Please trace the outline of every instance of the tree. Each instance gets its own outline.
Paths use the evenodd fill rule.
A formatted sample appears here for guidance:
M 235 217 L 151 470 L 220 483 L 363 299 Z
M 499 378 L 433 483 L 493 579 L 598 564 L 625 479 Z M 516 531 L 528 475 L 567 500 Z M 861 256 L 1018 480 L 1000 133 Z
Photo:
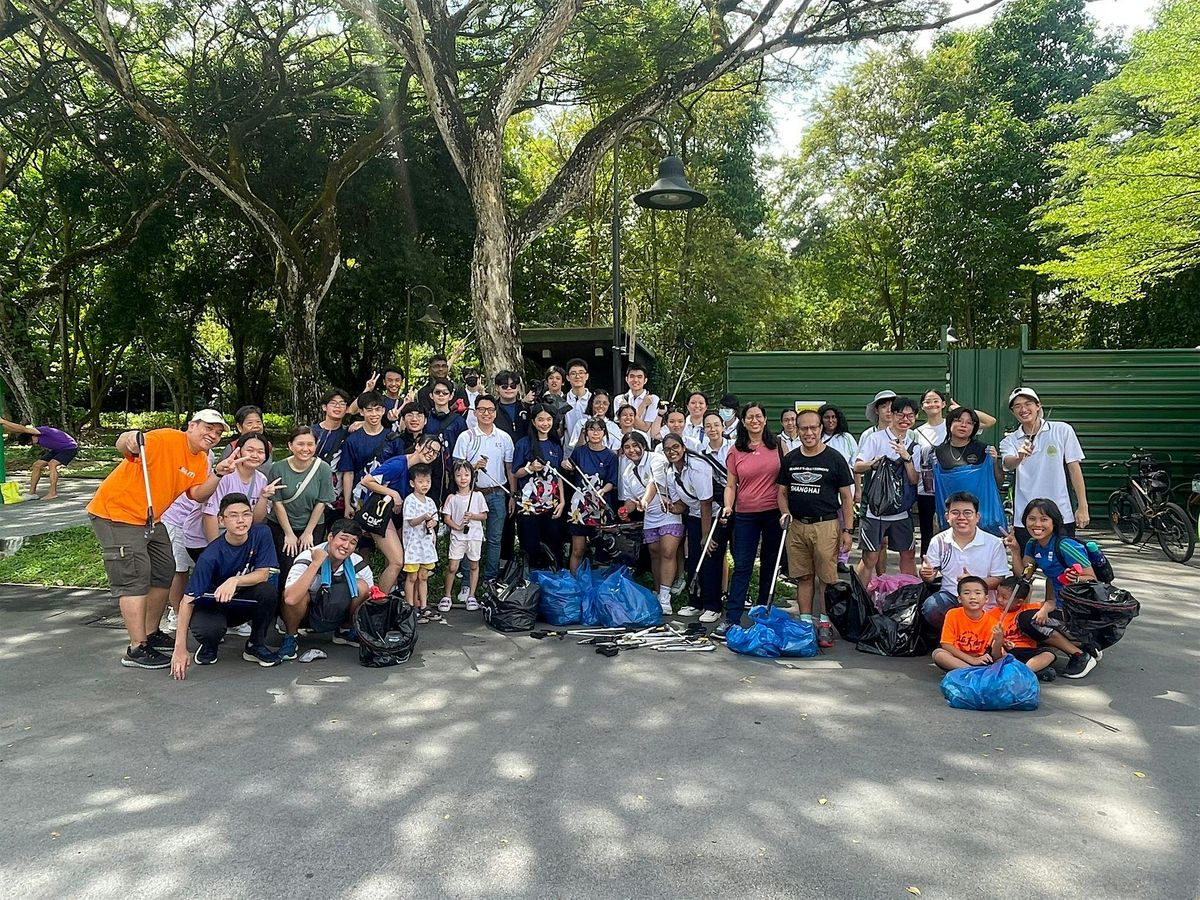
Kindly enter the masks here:
M 601 161 L 633 118 L 657 114 L 672 103 L 754 63 L 784 51 L 825 47 L 937 28 L 973 12 L 945 16 L 939 3 L 916 0 L 843 0 L 828 2 L 769 0 L 747 6 L 705 2 L 702 14 L 673 5 L 593 4 L 584 16 L 584 0 L 559 0 L 531 6 L 462 4 L 452 10 L 446 0 L 397 0 L 382 3 L 342 0 L 342 6 L 372 25 L 407 62 L 422 87 L 431 114 L 470 197 L 476 223 L 471 269 L 471 298 L 483 359 L 490 368 L 517 368 L 522 358 L 512 293 L 514 260 L 560 219 L 587 198 Z M 505 136 L 514 113 L 546 103 L 569 106 L 591 101 L 604 111 L 542 191 L 520 210 L 515 208 L 505 184 Z M 650 36 L 643 53 L 613 58 L 613 35 L 642 34 Z M 975 10 L 996 6 L 1000 0 L 981 0 Z
M 1086 133 L 1058 147 L 1057 195 L 1043 206 L 1041 220 L 1050 241 L 1061 245 L 1061 257 L 1046 261 L 1038 270 L 1084 297 L 1099 303 L 1122 303 L 1145 296 L 1147 290 L 1200 267 L 1200 1 L 1176 0 L 1162 5 L 1153 29 L 1135 36 L 1130 59 L 1119 73 L 1070 106 L 1068 112 L 1080 118 Z

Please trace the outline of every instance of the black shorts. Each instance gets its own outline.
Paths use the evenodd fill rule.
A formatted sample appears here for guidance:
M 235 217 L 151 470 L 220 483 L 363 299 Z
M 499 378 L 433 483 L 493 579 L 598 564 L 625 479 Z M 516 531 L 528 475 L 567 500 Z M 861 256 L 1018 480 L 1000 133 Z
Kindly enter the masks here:
M 1032 648 L 1024 647 L 1015 647 L 1007 651 L 1007 652 L 1022 663 L 1028 663 L 1035 657 L 1043 653 L 1054 653 L 1050 648 L 1044 647 L 1036 647 Z
M 79 448 L 57 450 L 45 450 L 41 458 L 41 462 L 56 462 L 62 465 L 67 465 L 72 462 L 79 452 Z
M 593 537 L 599 534 L 599 526 L 570 522 L 568 525 L 568 531 L 571 537 L 579 537 L 588 538 Z

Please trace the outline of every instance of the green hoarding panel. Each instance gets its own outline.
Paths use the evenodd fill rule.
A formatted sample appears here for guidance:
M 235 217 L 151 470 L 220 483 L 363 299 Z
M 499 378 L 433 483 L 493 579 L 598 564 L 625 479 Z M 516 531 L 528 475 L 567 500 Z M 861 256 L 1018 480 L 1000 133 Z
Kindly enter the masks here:
M 920 395 L 930 387 L 945 389 L 948 361 L 944 351 L 886 352 L 832 352 L 730 353 L 727 363 L 727 386 L 744 403 L 752 400 L 763 403 L 774 423 L 783 409 L 792 408 L 795 402 L 830 402 L 842 408 L 856 437 L 868 424 L 864 416 L 864 407 L 879 390 L 889 389 L 911 397 L 919 404 Z
M 1022 354 L 1022 383 L 1038 391 L 1047 417 L 1073 425 L 1085 453 L 1084 471 L 1093 517 L 1105 518 L 1108 494 L 1124 482 L 1123 469 L 1100 471 L 1099 463 L 1124 459 L 1136 448 L 1144 448 L 1163 460 L 1174 460 L 1168 467 L 1174 484 L 1191 478 L 1200 468 L 1200 350 L 1170 350 L 1102 351 L 1027 351 Z M 1003 421 L 1014 422 L 1008 414 Z
M 1021 351 L 1014 349 L 964 349 L 950 351 L 951 381 L 951 395 L 959 404 L 989 413 L 999 421 L 997 425 L 983 431 L 982 439 L 994 445 L 998 444 L 1010 422 L 1006 404 L 1009 393 L 1020 382 Z

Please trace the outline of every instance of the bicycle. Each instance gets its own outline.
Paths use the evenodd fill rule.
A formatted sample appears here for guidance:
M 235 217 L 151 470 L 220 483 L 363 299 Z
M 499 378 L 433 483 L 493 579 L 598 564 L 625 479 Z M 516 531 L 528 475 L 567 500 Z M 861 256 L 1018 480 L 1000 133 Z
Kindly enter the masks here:
M 1156 538 L 1165 555 L 1174 562 L 1185 563 L 1193 556 L 1196 539 L 1189 517 L 1179 505 L 1169 500 L 1170 488 L 1169 476 L 1165 469 L 1157 466 L 1151 454 L 1138 450 L 1127 460 L 1102 464 L 1101 469 L 1123 466 L 1126 470 L 1127 486 L 1112 493 L 1108 500 L 1108 515 L 1113 532 L 1120 542 L 1131 544 L 1142 542 L 1148 530 Z

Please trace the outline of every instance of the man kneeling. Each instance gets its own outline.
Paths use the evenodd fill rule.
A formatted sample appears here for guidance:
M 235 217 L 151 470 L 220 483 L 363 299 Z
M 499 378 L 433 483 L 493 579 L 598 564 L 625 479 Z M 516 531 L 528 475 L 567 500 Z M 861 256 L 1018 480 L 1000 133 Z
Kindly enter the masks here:
M 220 641 L 229 627 L 251 622 L 251 633 L 243 652 L 243 659 L 267 667 L 280 664 L 279 654 L 266 646 L 266 637 L 278 604 L 278 588 L 268 580 L 279 569 L 271 532 L 267 526 L 253 523 L 253 507 L 244 493 L 230 493 L 223 498 L 219 507 L 219 519 L 225 532 L 209 544 L 197 560 L 180 605 L 171 669 L 173 677 L 183 680 L 191 660 L 186 646 L 189 629 L 199 645 L 194 658 L 198 666 L 216 663 Z
M 372 570 L 355 551 L 363 534 L 362 527 L 350 519 L 338 519 L 330 528 L 327 541 L 300 554 L 287 574 L 283 598 L 282 615 L 287 631 L 278 653 L 283 660 L 296 659 L 300 622 L 308 615 L 310 630 L 317 632 L 334 632 L 334 643 L 357 645 L 357 633 L 353 627 L 353 614 L 367 596 L 374 583 Z

